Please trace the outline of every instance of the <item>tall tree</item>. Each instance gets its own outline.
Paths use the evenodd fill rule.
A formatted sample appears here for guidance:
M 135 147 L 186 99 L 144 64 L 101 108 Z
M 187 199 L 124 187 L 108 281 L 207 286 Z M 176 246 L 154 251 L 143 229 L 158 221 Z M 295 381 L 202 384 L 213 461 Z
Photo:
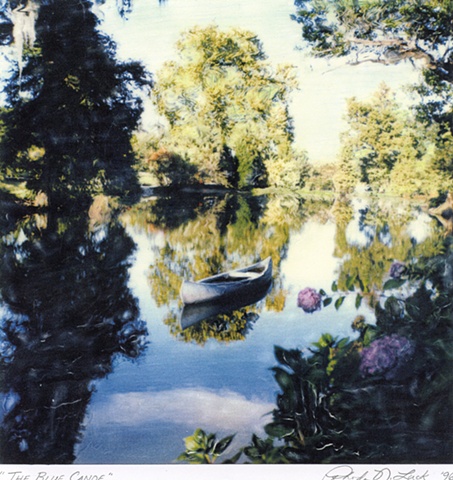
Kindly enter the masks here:
M 351 191 L 361 181 L 375 191 L 390 191 L 400 194 L 434 194 L 453 187 L 453 165 L 451 161 L 453 154 L 453 143 L 446 140 L 439 142 L 440 127 L 436 125 L 429 126 L 417 120 L 412 113 L 402 109 L 387 86 L 384 83 L 369 101 L 360 101 L 354 98 L 348 100 L 347 120 L 350 128 L 342 135 L 341 166 L 336 177 L 336 187 L 343 192 Z
M 195 28 L 185 33 L 177 44 L 179 57 L 177 61 L 167 62 L 158 74 L 155 91 L 158 110 L 168 119 L 169 131 L 167 146 L 197 165 L 205 181 L 243 187 L 265 185 L 302 184 L 305 173 L 305 158 L 297 156 L 292 147 L 293 130 L 291 117 L 288 112 L 288 94 L 296 85 L 290 66 L 282 66 L 274 71 L 267 60 L 260 41 L 253 33 L 238 29 L 223 31 L 213 26 L 204 28 Z
M 2 115 L 6 128 L 3 139 L 0 159 L 3 167 L 12 175 L 18 174 L 27 180 L 27 186 L 34 191 L 42 190 L 48 195 L 50 206 L 57 207 L 71 202 L 76 193 L 80 202 L 82 193 L 87 197 L 100 191 L 117 194 L 131 192 L 138 187 L 131 166 L 134 158 L 130 142 L 131 133 L 138 124 L 142 110 L 141 100 L 132 88 L 150 85 L 150 80 L 142 66 L 138 62 L 120 63 L 115 57 L 115 44 L 98 30 L 98 19 L 93 12 L 91 0 L 47 0 L 40 3 L 34 31 L 36 38 L 34 46 L 25 49 L 23 66 L 19 65 L 7 87 L 9 109 Z

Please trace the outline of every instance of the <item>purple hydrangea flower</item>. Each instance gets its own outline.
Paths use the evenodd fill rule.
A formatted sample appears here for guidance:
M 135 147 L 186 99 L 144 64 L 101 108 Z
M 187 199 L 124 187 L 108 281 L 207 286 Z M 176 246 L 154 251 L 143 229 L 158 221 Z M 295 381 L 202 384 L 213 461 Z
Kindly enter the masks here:
M 389 273 L 390 277 L 395 278 L 393 279 L 398 279 L 404 274 L 406 270 L 406 266 L 403 263 L 396 261 L 394 262 L 393 262 L 390 268 L 390 272 Z
M 306 313 L 312 313 L 317 310 L 321 309 L 321 295 L 313 288 L 308 287 L 301 290 L 298 294 L 297 303 L 298 307 L 302 308 Z
M 372 342 L 369 347 L 364 348 L 361 352 L 361 358 L 360 371 L 363 376 L 374 375 L 383 375 L 387 380 L 391 380 L 397 378 L 402 369 L 406 366 L 415 351 L 413 343 L 405 337 L 400 336 L 396 334 L 392 334 L 378 339 Z

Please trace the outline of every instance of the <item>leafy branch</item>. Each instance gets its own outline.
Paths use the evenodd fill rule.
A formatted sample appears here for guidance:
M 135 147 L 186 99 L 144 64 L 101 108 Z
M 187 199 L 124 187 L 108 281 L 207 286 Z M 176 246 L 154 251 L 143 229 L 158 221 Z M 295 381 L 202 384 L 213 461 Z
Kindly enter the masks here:
M 230 445 L 234 437 L 234 435 L 227 436 L 217 441 L 216 435 L 211 433 L 207 434 L 203 429 L 197 428 L 193 435 L 185 438 L 185 451 L 179 456 L 177 460 L 186 462 L 192 464 L 214 464 L 217 458 L 225 452 Z M 238 457 L 234 457 L 227 463 L 235 463 L 240 456 L 240 452 Z

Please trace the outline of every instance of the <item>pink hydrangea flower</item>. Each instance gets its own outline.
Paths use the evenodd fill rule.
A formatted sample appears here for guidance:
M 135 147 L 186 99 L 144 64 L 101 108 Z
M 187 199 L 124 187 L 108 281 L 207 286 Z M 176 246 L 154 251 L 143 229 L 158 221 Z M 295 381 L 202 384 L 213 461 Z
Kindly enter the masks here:
M 362 376 L 375 375 L 380 375 L 389 380 L 397 378 L 400 373 L 414 354 L 414 346 L 412 342 L 405 337 L 395 334 L 377 339 L 372 342 L 369 347 L 364 348 L 361 353 L 361 358 L 360 371 Z
M 308 287 L 301 290 L 298 294 L 297 303 L 298 307 L 302 308 L 306 313 L 312 313 L 317 310 L 321 309 L 321 304 L 322 298 L 320 294 L 313 288 Z
M 389 274 L 391 278 L 398 279 L 404 274 L 406 270 L 406 266 L 403 263 L 396 261 L 391 265 Z

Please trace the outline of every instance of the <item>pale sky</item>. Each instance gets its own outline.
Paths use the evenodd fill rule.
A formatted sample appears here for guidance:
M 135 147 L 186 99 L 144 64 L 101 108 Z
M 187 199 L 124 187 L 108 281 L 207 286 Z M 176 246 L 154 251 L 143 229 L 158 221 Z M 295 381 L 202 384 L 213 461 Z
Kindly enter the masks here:
M 384 81 L 394 90 L 417 80 L 417 72 L 411 65 L 385 66 L 370 63 L 354 67 L 345 65 L 343 60 L 330 62 L 312 58 L 296 47 L 301 45 L 301 26 L 290 19 L 290 14 L 295 13 L 294 0 L 229 0 L 169 0 L 160 7 L 157 0 L 136 0 L 132 14 L 127 21 L 122 20 L 116 12 L 115 2 L 108 2 L 102 8 L 105 20 L 103 27 L 117 41 L 121 58 L 141 59 L 152 72 L 156 72 L 165 61 L 175 58 L 174 46 L 181 32 L 197 25 L 215 24 L 224 28 L 235 26 L 250 30 L 257 34 L 263 43 L 264 50 L 273 63 L 290 63 L 297 66 L 300 89 L 293 93 L 290 110 L 295 122 L 296 144 L 307 151 L 312 162 L 333 161 L 339 145 L 339 134 L 345 127 L 342 118 L 345 112 L 345 99 L 352 96 L 367 98 Z M 155 120 L 155 116 L 149 109 L 144 118 L 144 126 L 149 127 Z

